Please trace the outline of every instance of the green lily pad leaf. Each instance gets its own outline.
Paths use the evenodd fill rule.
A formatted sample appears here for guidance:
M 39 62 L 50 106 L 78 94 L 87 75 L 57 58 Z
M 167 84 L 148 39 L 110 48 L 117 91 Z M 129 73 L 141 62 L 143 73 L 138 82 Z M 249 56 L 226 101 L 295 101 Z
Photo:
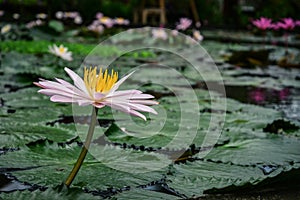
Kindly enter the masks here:
M 58 32 L 63 32 L 64 28 L 64 26 L 62 22 L 55 20 L 51 20 L 48 25 L 50 25 L 48 26 Z
M 179 192 L 185 194 L 189 196 L 201 196 L 205 190 L 212 188 L 220 188 L 225 187 L 229 185 L 241 185 L 250 182 L 255 183 L 259 178 L 264 176 L 262 171 L 258 168 L 252 167 L 247 167 L 235 166 L 227 164 L 206 162 L 202 161 L 198 161 L 194 162 L 189 162 L 186 164 L 175 165 L 175 176 L 169 176 L 168 178 L 170 182 L 169 186 L 173 188 Z
M 285 172 L 291 170 L 292 167 L 279 167 L 273 172 L 267 175 L 263 171 L 259 166 L 245 165 L 235 165 L 209 161 L 195 161 L 193 162 L 189 162 L 185 164 L 177 165 L 174 166 L 174 176 L 167 176 L 170 181 L 169 186 L 177 191 L 186 195 L 189 197 L 196 196 L 203 196 L 204 191 L 215 188 L 218 189 L 233 186 L 256 185 L 265 180 L 268 179 L 276 178 L 277 175 Z M 298 164 L 293 167 L 299 169 L 300 165 Z
M 58 142 L 65 142 L 71 139 L 76 137 L 77 135 L 69 130 L 56 127 L 52 127 L 38 124 L 24 123 L 17 123 L 12 121 L 12 122 L 1 123 L 0 128 L 0 148 L 7 147 L 19 147 L 29 143 L 32 142 L 43 139 L 47 139 Z
M 142 173 L 134 172 L 135 166 L 141 166 L 139 162 L 141 158 L 156 157 L 163 159 L 160 155 L 154 153 L 140 152 L 133 152 L 109 146 L 99 148 L 99 145 L 93 145 L 89 148 L 103 157 L 96 156 L 97 160 L 90 154 L 88 154 L 77 176 L 73 183 L 74 186 L 78 186 L 93 190 L 104 190 L 111 187 L 118 188 L 122 188 L 125 186 L 135 187 L 139 185 L 145 185 L 154 180 L 160 180 L 167 171 L 167 168 L 163 168 L 152 171 L 151 169 L 151 165 L 148 164 L 149 170 Z M 12 175 L 16 176 L 19 181 L 37 184 L 43 186 L 54 187 L 61 184 L 66 178 L 73 166 L 80 152 L 80 147 L 75 144 L 70 145 L 60 146 L 55 143 L 50 144 L 46 140 L 46 143 L 39 143 L 28 145 L 28 148 L 22 148 L 21 150 L 5 154 L 0 156 L 0 168 L 20 168 L 20 164 L 24 170 L 27 168 L 29 170 L 15 171 L 11 172 Z M 129 161 L 126 159 L 130 158 L 121 153 L 124 153 L 131 156 Z M 126 168 L 130 168 L 131 172 L 126 172 Z M 119 155 L 123 155 L 122 159 Z M 115 162 L 118 166 L 114 165 Z
M 216 161 L 220 161 L 224 163 L 233 163 L 239 165 L 249 165 L 262 164 L 280 166 L 288 166 L 292 163 L 300 162 L 300 153 L 299 149 L 300 145 L 300 141 L 284 136 L 276 135 L 268 136 L 264 138 L 246 139 L 241 139 L 240 141 L 236 141 L 232 143 L 229 143 L 223 146 L 215 148 L 207 155 L 206 159 L 210 159 Z
M 2 193 L 0 197 L 4 200 L 13 199 L 41 199 L 45 200 L 62 199 L 72 199 L 76 200 L 87 199 L 91 199 L 91 200 L 95 199 L 99 199 L 99 196 L 93 196 L 92 194 L 84 193 L 82 189 L 76 188 L 77 189 L 72 188 L 67 191 L 60 192 L 55 190 L 51 188 L 49 188 L 44 191 L 39 190 L 31 191 L 25 190 L 27 191 L 17 191 L 9 193 Z
M 48 107 L 46 107 L 42 109 L 35 109 L 37 108 L 29 109 L 25 109 L 11 108 L 6 112 L 10 113 L 6 115 L 6 118 L 2 118 L 2 123 L 9 123 L 13 122 L 18 123 L 25 123 L 38 124 L 42 124 L 42 125 L 55 120 L 59 117 L 58 116 L 62 115 L 62 112 L 57 109 L 52 109 Z
M 114 196 L 112 197 L 119 200 L 137 199 L 152 199 L 154 200 L 159 199 L 170 200 L 174 200 L 175 196 L 167 194 L 160 192 L 146 190 L 144 189 L 134 188 L 128 191 L 125 191 L 121 193 Z

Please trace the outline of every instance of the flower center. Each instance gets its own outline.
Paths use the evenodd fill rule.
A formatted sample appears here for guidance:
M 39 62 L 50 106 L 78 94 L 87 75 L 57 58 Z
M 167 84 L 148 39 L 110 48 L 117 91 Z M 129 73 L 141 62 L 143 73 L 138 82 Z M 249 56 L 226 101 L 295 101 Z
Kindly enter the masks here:
M 84 82 L 88 91 L 92 97 L 93 92 L 99 92 L 104 93 L 110 90 L 117 81 L 118 79 L 118 73 L 113 71 L 112 69 L 111 74 L 108 74 L 108 70 L 106 69 L 103 74 L 102 69 L 101 67 L 98 74 L 97 73 L 97 67 L 92 68 L 91 66 L 89 69 L 85 67 L 84 72 Z
M 59 53 L 63 54 L 64 52 L 65 54 L 65 48 L 63 47 L 59 47 Z
M 102 17 L 101 19 L 100 17 L 100 22 L 104 23 L 108 22 L 109 18 L 107 17 Z

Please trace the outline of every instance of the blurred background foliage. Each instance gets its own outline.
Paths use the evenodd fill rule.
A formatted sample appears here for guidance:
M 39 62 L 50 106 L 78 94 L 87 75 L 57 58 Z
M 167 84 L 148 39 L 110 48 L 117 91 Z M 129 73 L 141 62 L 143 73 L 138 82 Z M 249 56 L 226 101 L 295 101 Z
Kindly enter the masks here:
M 235 28 L 246 28 L 251 19 L 263 16 L 278 20 L 285 17 L 291 17 L 296 19 L 300 18 L 299 10 L 300 8 L 300 0 L 290 0 L 286 1 L 278 0 L 195 0 L 201 22 L 208 27 Z M 20 19 L 25 21 L 35 15 L 35 13 L 42 12 L 46 13 L 53 17 L 56 11 L 79 11 L 86 24 L 90 23 L 93 19 L 95 15 L 99 11 L 106 15 L 111 17 L 118 16 L 132 20 L 134 11 L 138 8 L 142 1 L 140 0 L 55 0 L 0 0 L 0 10 L 4 10 L 12 15 L 14 13 L 20 13 L 24 18 Z M 171 24 L 175 22 L 181 17 L 186 17 L 193 18 L 188 0 L 166 0 L 167 18 L 169 23 Z M 154 0 L 146 0 L 148 4 L 152 2 L 157 2 Z

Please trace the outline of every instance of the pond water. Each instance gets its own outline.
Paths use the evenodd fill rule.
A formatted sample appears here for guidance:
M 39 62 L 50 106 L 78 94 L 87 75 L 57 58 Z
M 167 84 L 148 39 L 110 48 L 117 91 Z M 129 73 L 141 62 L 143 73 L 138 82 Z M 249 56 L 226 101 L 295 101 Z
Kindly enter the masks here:
M 4 174 L 0 173 L 0 192 L 10 192 L 24 190 L 32 188 L 32 186 L 31 185 L 22 183 L 16 180 L 8 174 Z
M 248 103 L 262 106 L 264 107 L 273 108 L 284 113 L 284 116 L 288 119 L 295 121 L 299 120 L 300 116 L 300 98 L 299 100 L 300 93 L 300 89 L 296 88 L 285 88 L 280 90 L 267 88 L 263 88 L 251 86 L 233 86 L 225 85 L 226 95 L 229 98 L 235 99 L 239 101 L 244 103 Z
M 224 85 L 226 96 L 227 98 L 231 98 L 243 103 L 258 105 L 263 107 L 272 108 L 282 112 L 286 118 L 296 122 L 300 120 L 300 88 L 291 87 L 287 87 L 282 89 L 274 89 L 262 87 L 255 86 L 241 85 L 228 85 Z M 218 90 L 219 86 L 219 82 L 209 82 L 208 84 L 217 92 L 223 92 Z M 205 82 L 199 82 L 194 85 L 194 89 L 195 88 L 207 89 Z

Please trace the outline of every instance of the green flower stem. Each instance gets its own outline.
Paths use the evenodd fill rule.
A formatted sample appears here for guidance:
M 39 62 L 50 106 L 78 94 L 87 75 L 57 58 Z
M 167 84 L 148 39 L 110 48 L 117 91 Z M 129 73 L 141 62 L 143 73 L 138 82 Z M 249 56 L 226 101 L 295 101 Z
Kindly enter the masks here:
M 93 106 L 92 117 L 91 115 L 91 120 L 87 136 L 84 144 L 82 147 L 81 153 L 80 154 L 73 168 L 65 182 L 65 185 L 69 187 L 73 181 L 77 174 L 85 158 L 91 143 L 95 127 L 97 120 L 97 115 L 98 109 L 94 107 Z

